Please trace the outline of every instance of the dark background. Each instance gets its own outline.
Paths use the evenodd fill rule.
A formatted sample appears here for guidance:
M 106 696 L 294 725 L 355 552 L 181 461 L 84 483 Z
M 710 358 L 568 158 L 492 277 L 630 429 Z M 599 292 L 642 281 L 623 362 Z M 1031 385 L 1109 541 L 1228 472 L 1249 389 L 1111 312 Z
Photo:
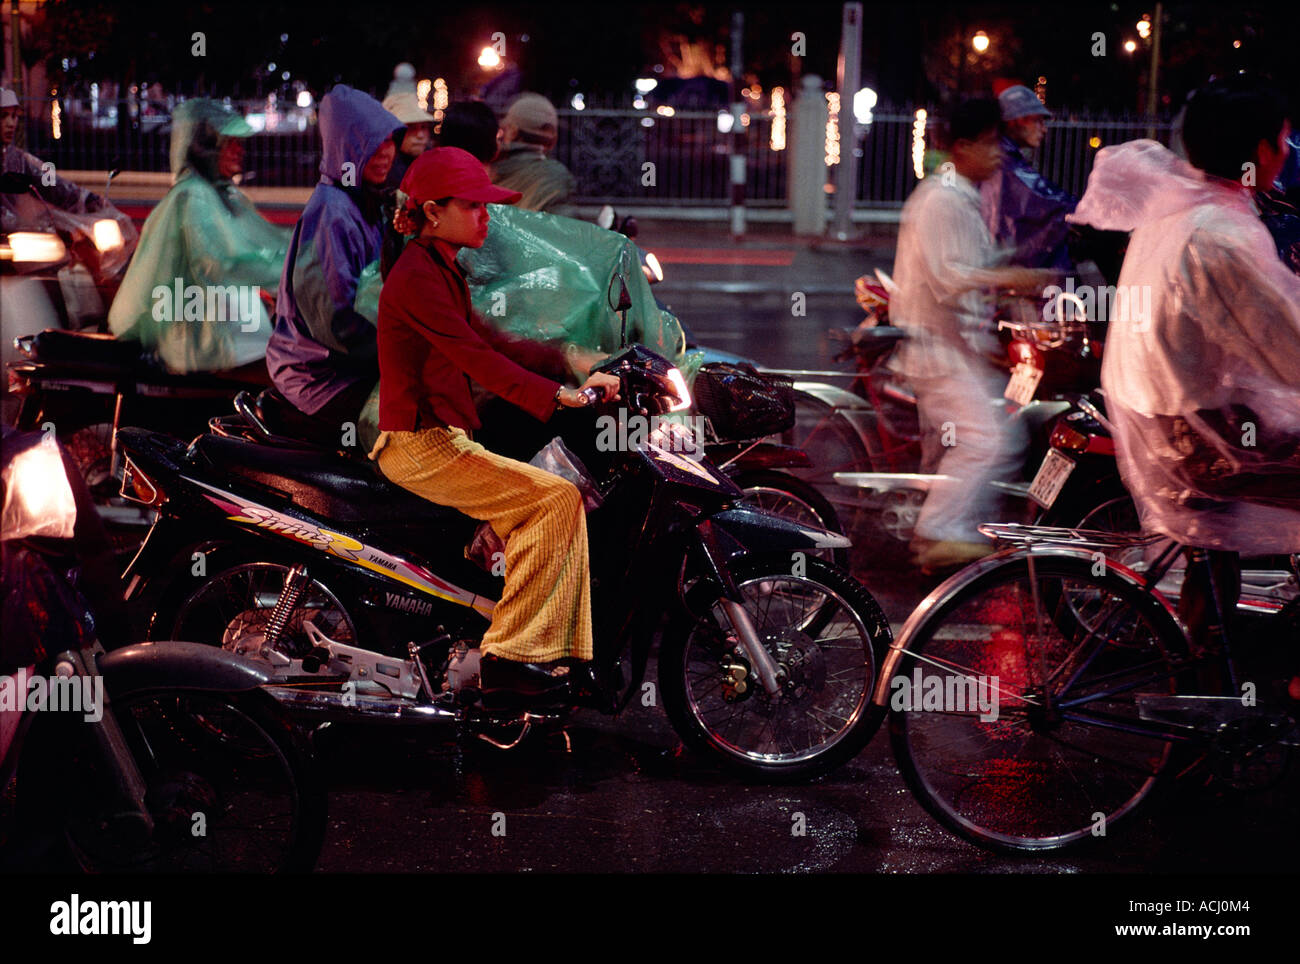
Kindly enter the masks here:
M 522 85 L 563 103 L 578 89 L 590 96 L 630 97 L 633 78 L 691 73 L 678 58 L 684 42 L 722 68 L 728 63 L 729 3 L 642 2 L 525 4 L 517 2 L 417 3 L 376 0 L 335 4 L 214 2 L 54 0 L 45 5 L 45 21 L 25 47 L 25 60 L 43 59 L 60 91 L 108 78 L 134 83 L 158 82 L 171 94 L 257 97 L 287 85 L 278 76 L 285 69 L 319 95 L 339 81 L 384 95 L 394 64 L 407 59 L 422 77 L 445 76 L 453 89 L 470 90 L 485 77 L 475 58 L 496 30 L 507 35 L 507 57 L 520 68 Z M 865 7 L 863 83 L 879 91 L 882 105 L 945 101 L 954 91 L 977 92 L 998 75 L 1033 83 L 1045 75 L 1048 103 L 1080 110 L 1143 111 L 1151 41 L 1129 55 L 1121 49 L 1141 15 L 1154 13 L 1154 2 L 1080 3 L 868 3 Z M 1267 71 L 1295 91 L 1292 57 L 1300 24 L 1300 4 L 1166 2 L 1160 73 L 1161 111 L 1175 111 L 1185 93 L 1212 74 L 1245 68 Z M 745 81 L 788 86 L 798 69 L 833 81 L 839 43 L 841 4 L 812 0 L 795 3 L 743 3 Z M 993 41 L 983 56 L 973 54 L 968 39 L 981 28 Z M 798 62 L 789 54 L 794 30 L 807 35 L 807 55 Z M 207 37 L 207 57 L 191 57 L 191 34 L 201 30 Z M 1106 36 L 1106 57 L 1092 55 L 1096 32 Z

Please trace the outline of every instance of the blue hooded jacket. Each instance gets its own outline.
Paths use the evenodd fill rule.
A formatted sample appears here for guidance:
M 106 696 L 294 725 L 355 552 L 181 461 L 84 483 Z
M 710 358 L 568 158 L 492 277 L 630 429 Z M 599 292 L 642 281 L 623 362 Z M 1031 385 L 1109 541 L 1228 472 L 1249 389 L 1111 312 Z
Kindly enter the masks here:
M 1046 178 L 1027 161 L 1014 141 L 1004 134 L 1000 138 L 1003 157 L 1001 169 L 980 185 L 982 214 L 997 245 L 1015 249 L 1009 263 L 1029 267 L 1070 269 L 1071 263 L 1066 244 L 1069 227 L 1063 218 L 1075 209 L 1079 200 Z
M 364 268 L 379 258 L 383 231 L 381 217 L 366 218 L 362 170 L 374 153 L 404 125 L 370 95 L 340 84 L 323 97 L 318 117 L 323 149 L 320 180 L 294 229 L 279 286 L 275 327 L 266 349 L 267 366 L 276 388 L 301 411 L 312 415 L 343 390 L 359 382 L 378 379 L 376 323 L 353 308 L 358 282 Z

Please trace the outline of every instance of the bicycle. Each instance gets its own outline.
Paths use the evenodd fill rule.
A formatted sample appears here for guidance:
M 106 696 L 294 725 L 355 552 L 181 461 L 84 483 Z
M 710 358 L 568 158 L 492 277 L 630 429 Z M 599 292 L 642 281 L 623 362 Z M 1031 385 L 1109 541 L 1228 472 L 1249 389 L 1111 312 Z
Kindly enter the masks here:
M 1009 547 L 962 570 L 934 590 L 910 617 L 887 655 L 872 699 L 877 712 L 890 714 L 891 742 L 900 771 L 914 797 L 943 825 L 974 844 L 1003 853 L 1055 849 L 1104 837 L 1115 822 L 1128 816 L 1166 780 L 1207 762 L 1230 782 L 1246 783 L 1276 771 L 1300 738 L 1295 721 L 1245 677 L 1215 602 L 1209 647 L 1197 653 L 1157 585 L 1184 547 L 1153 535 L 990 524 L 980 530 Z M 1120 552 L 1150 549 L 1155 557 L 1142 575 L 1111 558 Z M 1191 564 L 1212 580 L 1207 552 L 1193 548 Z

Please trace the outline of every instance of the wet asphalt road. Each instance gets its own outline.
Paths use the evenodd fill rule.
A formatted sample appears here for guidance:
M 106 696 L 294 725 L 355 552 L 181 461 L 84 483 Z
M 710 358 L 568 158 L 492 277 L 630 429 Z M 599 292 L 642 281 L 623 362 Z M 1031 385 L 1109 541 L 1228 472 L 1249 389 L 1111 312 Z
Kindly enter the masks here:
M 557 872 L 900 873 L 965 872 L 1010 874 L 1287 872 L 1300 854 L 1300 829 L 1292 817 L 1297 778 L 1293 771 L 1274 789 L 1246 792 L 1186 779 L 1086 851 L 1035 857 L 1004 857 L 985 852 L 950 835 L 912 800 L 893 762 L 887 724 L 858 758 L 816 783 L 796 786 L 758 786 L 718 770 L 711 761 L 680 746 L 661 707 L 635 703 L 618 719 L 583 711 L 569 724 L 570 751 L 559 733 L 506 753 L 478 743 L 458 744 L 448 731 L 332 726 L 317 738 L 331 777 L 329 830 L 318 868 L 322 872 Z M 831 363 L 825 329 L 856 324 L 861 316 L 851 298 L 852 279 L 876 264 L 888 268 L 893 256 L 886 243 L 866 249 L 795 250 L 788 266 L 665 264 L 669 278 L 660 291 L 704 344 L 750 356 L 772 367 L 823 367 Z M 859 532 L 854 572 L 880 601 L 895 631 L 932 585 L 907 566 L 901 547 L 870 532 Z M 673 239 L 683 246 L 723 243 L 684 228 Z M 807 315 L 792 315 L 790 293 L 807 288 Z

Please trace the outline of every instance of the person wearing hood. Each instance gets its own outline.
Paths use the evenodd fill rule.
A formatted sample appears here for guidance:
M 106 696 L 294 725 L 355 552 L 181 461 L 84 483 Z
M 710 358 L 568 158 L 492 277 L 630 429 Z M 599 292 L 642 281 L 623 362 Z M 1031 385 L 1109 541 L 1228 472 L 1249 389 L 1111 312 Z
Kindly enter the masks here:
M 493 183 L 508 190 L 521 192 L 519 208 L 565 215 L 571 211 L 568 200 L 575 188 L 574 178 L 563 164 L 546 156 L 555 146 L 558 135 L 558 115 L 554 107 L 545 97 L 535 93 L 523 93 L 512 101 L 501 123 L 502 148 L 489 170 Z
M 1285 101 L 1278 91 L 1248 77 L 1230 77 L 1197 90 L 1188 103 L 1183 133 L 1188 162 L 1151 140 L 1121 145 L 1099 160 L 1075 219 L 1106 229 L 1133 231 L 1117 287 L 1128 293 L 1129 312 L 1111 319 L 1101 375 L 1115 436 L 1120 474 L 1135 499 L 1143 528 L 1209 551 L 1221 613 L 1233 614 L 1240 583 L 1239 555 L 1300 552 L 1300 280 L 1283 262 L 1252 198 L 1255 184 L 1271 185 L 1287 160 L 1289 126 Z M 1179 605 L 1196 653 L 1210 642 L 1209 588 L 1197 567 L 1190 567 Z M 1300 699 L 1299 676 L 1291 682 L 1290 698 Z
M 333 426 L 355 421 L 377 383 L 379 374 L 375 322 L 356 310 L 355 301 L 361 272 L 380 257 L 384 223 L 384 185 L 396 152 L 394 137 L 404 125 L 371 96 L 345 85 L 337 85 L 320 101 L 319 124 L 323 147 L 321 177 L 295 227 L 280 282 L 275 327 L 267 346 L 266 363 L 276 388 L 299 410 Z
M 394 136 L 397 151 L 384 186 L 386 190 L 395 190 L 399 187 L 407 169 L 416 158 L 432 145 L 432 127 L 435 117 L 420 107 L 417 95 L 412 92 L 401 92 L 388 95 L 383 102 L 383 107 L 395 116 L 405 126 L 404 133 Z
M 1032 90 L 1022 85 L 1013 85 L 1002 91 L 997 98 L 1002 120 L 1002 129 L 999 140 L 1002 157 L 1001 169 L 981 185 L 981 213 L 997 246 L 1013 249 L 1009 263 L 1027 267 L 1070 270 L 1071 264 L 1066 244 L 1068 228 L 1063 218 L 1076 208 L 1077 199 L 1039 173 L 1023 155 L 1022 149 L 1035 150 L 1041 146 L 1046 134 L 1046 122 L 1052 115 Z
M 275 295 L 288 243 L 288 232 L 266 221 L 232 180 L 243 171 L 244 140 L 254 132 L 244 119 L 215 100 L 193 99 L 178 105 L 173 115 L 169 162 L 175 183 L 146 219 L 140 240 L 108 315 L 109 328 L 118 338 L 138 340 L 175 373 L 248 368 L 250 380 L 266 382 L 262 360 L 272 325 L 261 294 Z

